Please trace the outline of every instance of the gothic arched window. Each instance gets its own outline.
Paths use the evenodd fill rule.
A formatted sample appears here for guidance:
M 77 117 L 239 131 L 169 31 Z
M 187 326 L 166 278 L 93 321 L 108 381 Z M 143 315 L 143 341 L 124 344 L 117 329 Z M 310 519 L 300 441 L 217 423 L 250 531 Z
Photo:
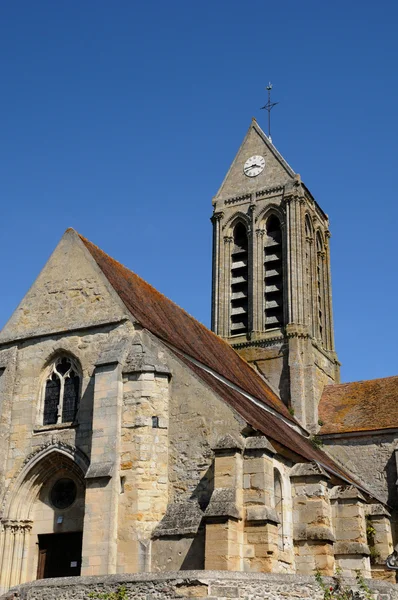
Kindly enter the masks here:
M 282 238 L 281 224 L 279 220 L 275 215 L 271 215 L 266 222 L 264 252 L 264 273 L 265 279 L 264 283 L 265 295 L 265 329 L 270 329 L 284 326 L 283 275 Z
M 79 368 L 72 358 L 63 356 L 56 359 L 51 365 L 48 371 L 43 391 L 43 425 L 72 422 L 75 420 L 79 401 L 80 383 Z
M 233 245 L 231 255 L 231 335 L 244 334 L 248 332 L 248 237 L 246 228 L 244 224 L 240 222 L 235 226 L 233 233 Z
M 317 296 L 318 318 L 318 324 L 319 338 L 324 341 L 325 333 L 324 323 L 325 315 L 325 296 L 324 275 L 325 277 L 324 268 L 324 262 L 325 256 L 323 240 L 319 231 L 317 231 L 316 238 L 317 261 L 316 266 Z
M 283 492 L 281 474 L 275 467 L 274 472 L 274 496 L 275 510 L 279 521 L 278 528 L 278 546 L 280 550 L 284 550 L 284 534 L 283 511 Z

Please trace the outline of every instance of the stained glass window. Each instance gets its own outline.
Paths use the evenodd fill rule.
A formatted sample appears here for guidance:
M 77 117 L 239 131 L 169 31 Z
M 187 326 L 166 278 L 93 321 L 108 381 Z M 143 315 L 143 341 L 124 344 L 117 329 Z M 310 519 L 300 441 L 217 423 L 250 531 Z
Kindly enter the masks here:
M 79 399 L 80 379 L 77 366 L 71 357 L 59 357 L 52 365 L 45 384 L 44 395 L 43 425 L 57 424 L 61 422 L 65 423 L 72 422 L 76 419 Z
M 69 377 L 65 380 L 64 387 L 62 418 L 62 422 L 70 422 L 75 420 L 76 415 L 78 398 L 80 381 L 78 376 L 72 371 Z
M 60 399 L 60 395 L 61 383 L 59 378 L 54 372 L 49 380 L 47 380 L 45 390 L 45 394 L 44 417 L 43 421 L 44 425 L 54 424 L 57 423 L 58 415 L 58 407 Z

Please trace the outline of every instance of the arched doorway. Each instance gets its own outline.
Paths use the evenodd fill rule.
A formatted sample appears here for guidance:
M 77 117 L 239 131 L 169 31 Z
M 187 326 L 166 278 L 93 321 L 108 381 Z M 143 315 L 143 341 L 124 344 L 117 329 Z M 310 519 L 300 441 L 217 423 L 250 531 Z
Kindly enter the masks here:
M 79 575 L 81 563 L 81 544 L 83 529 L 85 498 L 85 487 L 84 476 L 88 466 L 88 461 L 84 454 L 66 444 L 57 443 L 46 445 L 30 457 L 13 483 L 5 500 L 4 510 L 0 520 L 0 591 L 4 591 L 15 585 L 39 578 L 58 576 Z

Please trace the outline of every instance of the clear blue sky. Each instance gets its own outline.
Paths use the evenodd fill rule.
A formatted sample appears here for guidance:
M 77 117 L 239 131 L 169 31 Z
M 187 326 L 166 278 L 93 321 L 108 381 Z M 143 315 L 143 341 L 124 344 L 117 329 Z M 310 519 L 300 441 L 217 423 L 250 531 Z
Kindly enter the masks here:
M 397 36 L 398 6 L 397 2 L 288 0 L 284 2 L 231 0 L 192 2 L 183 1 L 25 0 L 2 0 L 0 7 L 0 113 L 1 117 L 0 176 L 2 280 L 0 318 L 2 327 L 28 289 L 66 228 L 70 225 L 150 282 L 204 323 L 209 325 L 211 265 L 211 202 L 254 116 L 265 129 L 265 85 L 271 79 L 278 104 L 273 113 L 273 141 L 280 152 L 300 175 L 331 219 L 332 243 L 332 268 L 337 350 L 343 366 L 343 381 L 398 375 L 397 332 L 397 145 L 398 49 Z

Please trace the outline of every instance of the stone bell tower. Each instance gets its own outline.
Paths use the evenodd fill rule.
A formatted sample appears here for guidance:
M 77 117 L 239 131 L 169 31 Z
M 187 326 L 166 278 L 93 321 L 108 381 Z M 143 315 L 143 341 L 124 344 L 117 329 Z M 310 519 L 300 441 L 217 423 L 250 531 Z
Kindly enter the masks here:
M 339 365 L 334 348 L 330 271 L 328 218 L 301 180 L 279 153 L 254 118 L 247 134 L 213 202 L 213 254 L 212 329 L 226 340 L 249 362 L 261 372 L 303 425 L 313 432 L 318 426 L 317 407 L 324 385 L 339 382 Z

